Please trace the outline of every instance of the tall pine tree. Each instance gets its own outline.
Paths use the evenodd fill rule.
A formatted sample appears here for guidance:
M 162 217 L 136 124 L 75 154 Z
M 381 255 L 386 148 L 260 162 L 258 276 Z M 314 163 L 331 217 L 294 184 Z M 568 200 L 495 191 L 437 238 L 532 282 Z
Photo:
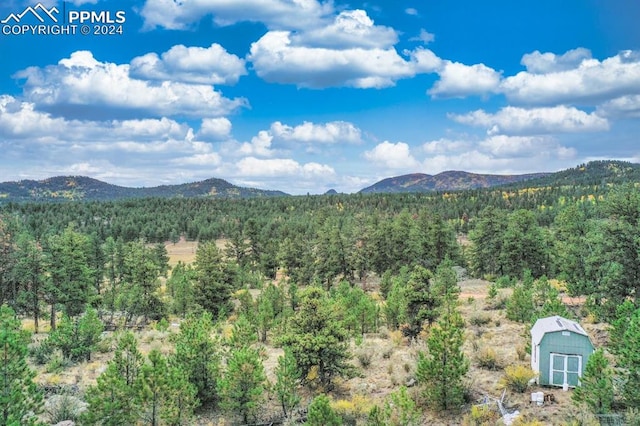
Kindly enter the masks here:
M 9 306 L 1 305 L 0 311 L 0 425 L 28 426 L 40 424 L 36 416 L 41 411 L 42 396 L 33 381 L 35 374 L 28 366 L 26 360 L 29 337 L 27 333 L 22 330 L 20 321 L 15 317 L 15 313 Z

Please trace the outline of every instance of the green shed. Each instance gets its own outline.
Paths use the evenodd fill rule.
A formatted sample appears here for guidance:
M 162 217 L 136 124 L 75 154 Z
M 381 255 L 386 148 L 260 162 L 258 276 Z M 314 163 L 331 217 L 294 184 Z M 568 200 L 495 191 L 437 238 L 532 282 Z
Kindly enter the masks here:
M 587 333 L 577 322 L 558 316 L 553 316 L 545 318 L 538 319 L 531 330 L 531 368 L 538 373 L 537 383 L 541 385 L 556 386 L 564 387 L 565 383 L 569 387 L 580 386 L 579 379 L 585 371 L 587 361 L 595 349 Z

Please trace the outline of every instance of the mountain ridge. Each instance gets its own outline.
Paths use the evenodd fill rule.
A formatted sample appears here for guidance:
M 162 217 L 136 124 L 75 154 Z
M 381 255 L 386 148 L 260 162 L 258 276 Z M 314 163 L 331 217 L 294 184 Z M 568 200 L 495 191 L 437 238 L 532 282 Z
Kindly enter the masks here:
M 85 176 L 56 176 L 41 180 L 25 180 L 0 183 L 0 202 L 32 202 L 79 201 L 105 201 L 132 198 L 161 198 L 192 197 L 234 199 L 260 197 L 289 196 L 286 192 L 236 186 L 223 179 L 214 178 L 188 183 L 134 188 L 115 185 Z M 546 172 L 515 175 L 483 174 L 452 170 L 433 175 L 414 173 L 386 178 L 357 192 L 362 194 L 452 191 L 501 187 L 507 188 L 528 186 L 532 187 L 570 185 L 596 185 L 627 182 L 640 182 L 640 164 L 614 160 L 594 161 L 556 172 Z M 338 191 L 330 190 L 324 195 L 336 195 Z
M 432 175 L 420 173 L 413 173 L 384 179 L 358 192 L 363 193 L 389 193 L 412 192 L 438 191 L 459 190 L 485 188 L 504 185 L 545 177 L 553 173 L 535 173 L 515 175 L 480 174 L 462 171 L 451 170 Z
M 281 191 L 263 190 L 236 186 L 222 179 L 212 178 L 201 181 L 180 184 L 133 188 L 115 185 L 85 176 L 57 176 L 41 180 L 25 180 L 5 182 L 0 183 L 0 201 L 77 201 L 81 200 L 92 201 L 157 197 L 163 198 L 184 197 L 229 198 L 233 199 L 269 196 L 284 196 L 289 195 Z

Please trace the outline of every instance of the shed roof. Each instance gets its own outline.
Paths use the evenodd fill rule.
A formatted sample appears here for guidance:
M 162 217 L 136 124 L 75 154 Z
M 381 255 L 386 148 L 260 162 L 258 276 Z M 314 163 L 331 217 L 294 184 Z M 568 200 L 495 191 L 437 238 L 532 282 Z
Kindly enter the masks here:
M 586 332 L 577 322 L 558 316 L 553 316 L 544 318 L 538 319 L 531 330 L 532 340 L 535 345 L 539 344 L 546 333 L 561 331 L 569 331 L 586 336 L 588 339 L 588 335 Z

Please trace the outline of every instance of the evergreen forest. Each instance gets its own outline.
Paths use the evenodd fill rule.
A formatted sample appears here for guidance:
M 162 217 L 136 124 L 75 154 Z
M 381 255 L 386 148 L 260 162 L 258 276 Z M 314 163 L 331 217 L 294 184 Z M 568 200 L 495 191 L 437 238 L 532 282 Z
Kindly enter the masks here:
M 611 417 L 630 424 L 640 418 L 640 300 L 640 184 L 634 164 L 596 161 L 555 176 L 493 188 L 443 192 L 309 195 L 234 199 L 183 198 L 148 198 L 112 201 L 8 202 L 0 205 L 0 334 L 3 385 L 0 389 L 0 425 L 54 424 L 68 419 L 79 425 L 179 425 L 202 424 L 249 425 L 285 424 L 338 425 L 494 424 L 506 413 L 487 400 L 500 397 L 507 411 L 521 412 L 513 424 L 595 424 Z M 527 405 L 535 373 L 529 367 L 530 326 L 539 318 L 558 315 L 578 321 L 592 333 L 597 350 L 590 359 L 579 389 L 555 392 L 560 402 L 537 410 Z M 175 247 L 191 247 L 192 252 L 180 259 L 172 254 Z M 501 349 L 499 338 L 511 339 Z

